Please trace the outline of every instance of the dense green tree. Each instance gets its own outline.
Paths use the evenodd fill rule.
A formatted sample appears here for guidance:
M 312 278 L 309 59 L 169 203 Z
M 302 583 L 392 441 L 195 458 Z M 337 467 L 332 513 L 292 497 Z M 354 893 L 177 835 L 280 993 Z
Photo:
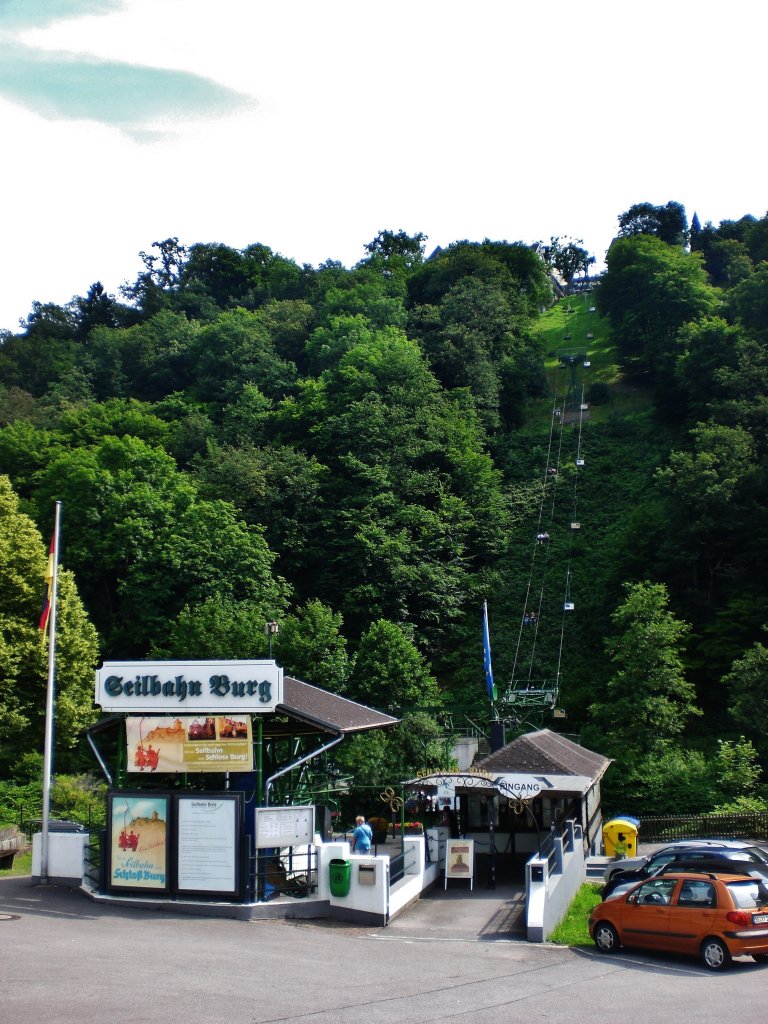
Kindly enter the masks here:
M 185 605 L 169 625 L 168 636 L 160 639 L 152 649 L 152 656 L 169 659 L 216 660 L 249 660 L 266 658 L 267 644 L 263 626 L 268 616 L 274 613 L 274 608 L 257 601 L 239 601 L 229 596 L 215 594 L 194 605 Z
M 757 752 L 753 744 L 742 735 L 737 741 L 718 739 L 714 768 L 713 803 L 754 796 L 758 784 L 762 773 L 757 761 Z
M 76 296 L 70 304 L 76 326 L 76 337 L 81 341 L 86 342 L 94 327 L 118 327 L 125 319 L 125 311 L 117 302 L 115 297 L 106 292 L 101 282 L 96 281 L 89 289 L 85 297 Z
M 199 332 L 199 326 L 183 315 L 164 308 L 144 321 L 128 328 L 116 329 L 97 327 L 90 333 L 86 359 L 94 384 L 96 396 L 103 399 L 115 397 L 132 397 L 146 401 L 155 401 L 189 386 L 193 375 L 192 349 Z
M 682 646 L 691 628 L 668 610 L 669 598 L 665 585 L 644 582 L 625 586 L 626 598 L 611 616 L 616 633 L 606 640 L 606 652 L 615 670 L 607 684 L 604 699 L 593 705 L 592 712 L 597 723 L 610 738 L 610 746 L 623 762 L 650 754 L 662 741 L 675 739 L 682 734 L 691 716 L 701 714 L 695 703 L 694 687 L 686 680 L 682 658 Z
M 552 302 L 552 286 L 543 260 L 531 247 L 522 243 L 493 242 L 486 239 L 483 243 L 457 242 L 433 256 L 411 275 L 408 281 L 409 302 L 412 306 L 438 303 L 443 295 L 462 278 L 470 276 L 489 284 L 494 283 L 521 297 L 528 315 L 533 316 Z
M 243 309 L 222 313 L 214 322 L 204 326 L 197 336 L 191 358 L 195 381 L 193 392 L 202 400 L 225 404 L 237 398 L 246 383 L 255 384 L 266 396 L 280 398 L 292 389 L 296 375 L 296 367 L 278 356 L 268 331 L 258 314 Z
M 132 284 L 125 284 L 121 290 L 124 297 L 145 317 L 151 316 L 167 306 L 173 289 L 178 285 L 180 274 L 187 256 L 188 248 L 180 243 L 178 237 L 173 236 L 161 241 L 152 242 L 152 249 L 157 249 L 157 254 L 141 251 L 139 256 L 145 268 Z
M 444 736 L 434 712 L 443 704 L 439 687 L 425 660 L 401 627 L 384 619 L 373 623 L 361 639 L 348 688 L 348 696 L 365 704 L 382 709 L 402 719 L 398 725 L 383 732 L 358 736 L 338 750 L 337 761 L 342 769 L 352 774 L 356 785 L 363 787 L 387 785 L 412 777 L 423 767 L 448 768 L 451 762 Z
M 721 530 L 739 491 L 748 490 L 755 471 L 753 443 L 748 432 L 741 428 L 710 423 L 697 425 L 691 432 L 693 451 L 675 451 L 670 454 L 667 466 L 658 469 L 657 479 L 663 488 L 673 496 L 679 508 L 678 531 L 686 521 L 689 529 L 703 539 L 706 534 Z
M 185 605 L 194 606 L 217 594 L 243 600 L 259 600 L 276 615 L 284 605 L 286 587 L 272 575 L 273 556 L 258 529 L 242 523 L 232 506 L 219 500 L 201 501 L 190 479 L 177 470 L 171 457 L 135 438 L 107 438 L 97 447 L 63 453 L 53 460 L 42 475 L 34 498 L 40 510 L 47 508 L 54 495 L 72 509 L 72 521 L 68 528 L 68 563 L 76 573 L 83 597 L 104 639 L 111 656 L 144 654 L 152 643 L 160 643 L 168 624 Z
M 407 271 L 412 270 L 422 262 L 427 236 L 420 232 L 409 236 L 403 229 L 396 232 L 389 230 L 381 230 L 375 238 L 364 246 L 365 250 L 369 253 L 369 258 L 381 258 L 388 272 L 393 273 L 400 268 Z
M 764 344 L 768 344 L 768 261 L 758 265 L 754 273 L 740 282 L 729 294 L 728 303 L 731 313 L 752 337 Z
M 46 568 L 47 548 L 31 519 L 19 510 L 18 500 L 7 476 L 0 476 L 0 772 L 4 773 L 24 752 L 41 749 L 43 741 L 48 670 L 46 636 L 38 629 Z M 93 674 L 98 658 L 97 634 L 86 616 L 71 572 L 61 567 L 58 575 L 55 745 L 62 764 L 71 764 L 71 751 L 77 746 L 83 728 L 94 720 L 93 701 Z
M 649 373 L 656 382 L 673 371 L 674 362 L 679 352 L 678 332 L 683 325 L 693 320 L 712 315 L 717 305 L 716 293 L 708 284 L 698 255 L 688 253 L 657 238 L 642 233 L 614 240 L 606 257 L 607 269 L 597 289 L 597 307 L 608 320 L 624 369 L 631 374 Z
M 578 273 L 588 274 L 589 267 L 595 264 L 596 260 L 583 246 L 583 240 L 557 237 L 552 236 L 548 245 L 539 244 L 538 250 L 547 266 L 552 270 L 557 272 L 566 284 L 570 285 Z
M 342 633 L 342 617 L 317 600 L 309 600 L 293 614 L 284 617 L 279 624 L 279 632 L 274 640 L 273 652 L 276 659 L 290 675 L 332 692 L 345 693 L 351 667 L 345 639 Z
M 651 235 L 670 245 L 677 246 L 684 246 L 688 238 L 687 218 L 684 207 L 678 202 L 671 201 L 663 206 L 656 206 L 646 202 L 635 204 L 619 216 L 619 237 L 628 237 L 640 234 Z
M 502 427 L 521 422 L 529 394 L 542 390 L 542 382 L 533 369 L 540 366 L 541 352 L 527 333 L 528 317 L 522 297 L 496 283 L 487 283 L 472 277 L 464 277 L 450 288 L 435 306 L 422 306 L 413 311 L 410 327 L 418 338 L 439 381 L 447 388 L 467 388 L 473 396 L 479 418 L 491 436 Z
M 25 498 L 29 497 L 40 474 L 61 449 L 61 441 L 55 432 L 39 428 L 27 420 L 20 419 L 0 429 L 0 470 L 8 475 L 17 494 Z
M 419 708 L 435 709 L 443 703 L 436 679 L 432 675 L 426 660 L 400 625 L 381 619 L 373 623 L 361 637 L 352 674 L 349 681 L 349 693 L 354 699 L 395 714 Z
M 757 642 L 732 664 L 731 671 L 722 679 L 728 693 L 728 708 L 733 721 L 751 737 L 765 758 L 768 754 L 768 687 L 766 683 L 768 676 L 768 649 L 763 643 Z
M 444 397 L 417 346 L 403 337 L 391 336 L 356 346 L 318 380 L 303 382 L 297 401 L 286 403 L 279 411 L 279 427 L 286 441 L 295 439 L 328 470 L 321 496 L 322 513 L 314 527 L 305 572 L 314 579 L 315 595 L 329 603 L 333 593 L 353 637 L 373 619 L 382 617 L 415 623 L 424 637 L 446 632 L 459 613 L 467 592 L 467 574 L 485 555 L 480 549 L 469 552 L 467 543 L 473 534 L 488 537 L 489 510 L 503 508 L 496 490 L 480 497 L 471 489 L 475 474 L 470 463 L 484 457 L 476 424 L 461 421 Z M 495 531 L 504 531 L 501 519 Z
M 714 407 L 727 396 L 721 374 L 725 368 L 735 369 L 738 363 L 737 345 L 740 335 L 740 330 L 719 317 L 713 317 L 686 323 L 679 329 L 676 341 L 679 351 L 674 371 L 675 382 L 685 402 L 688 417 L 700 420 L 707 419 Z

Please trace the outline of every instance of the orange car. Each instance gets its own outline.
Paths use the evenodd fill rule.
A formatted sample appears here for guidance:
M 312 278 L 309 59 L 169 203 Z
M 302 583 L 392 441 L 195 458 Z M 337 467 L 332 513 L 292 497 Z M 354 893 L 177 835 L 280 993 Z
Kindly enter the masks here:
M 660 951 L 698 954 L 708 969 L 719 970 L 729 966 L 733 957 L 747 954 L 759 961 L 768 961 L 768 885 L 760 879 L 727 874 L 686 872 L 658 875 L 639 884 L 627 892 L 604 901 L 591 912 L 589 924 L 590 933 L 599 951 L 610 953 L 624 945 Z

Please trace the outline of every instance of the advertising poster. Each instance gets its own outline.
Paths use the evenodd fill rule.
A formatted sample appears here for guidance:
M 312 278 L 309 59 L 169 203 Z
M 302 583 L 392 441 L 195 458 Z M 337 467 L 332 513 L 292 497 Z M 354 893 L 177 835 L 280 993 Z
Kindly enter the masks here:
M 156 716 L 130 716 L 126 718 L 127 766 L 129 771 L 150 774 L 157 773 L 253 771 L 253 747 L 250 715 Z
M 466 839 L 447 839 L 446 844 L 445 875 L 445 887 L 447 887 L 447 879 L 462 879 L 470 881 L 470 888 L 473 888 L 474 860 L 474 841 Z
M 170 798 L 168 794 L 148 794 L 115 792 L 108 795 L 107 840 L 108 867 L 107 883 L 110 890 L 151 890 L 155 892 L 167 892 L 169 888 L 168 871 L 168 814 Z
M 235 896 L 239 893 L 240 797 L 235 794 L 191 794 L 176 797 L 177 821 L 177 889 L 179 893 L 211 894 Z

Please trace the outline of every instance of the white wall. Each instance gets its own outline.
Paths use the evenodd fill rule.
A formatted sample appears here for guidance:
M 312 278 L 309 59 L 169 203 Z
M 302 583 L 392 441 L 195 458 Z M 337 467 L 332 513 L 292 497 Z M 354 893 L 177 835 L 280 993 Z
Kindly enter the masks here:
M 47 880 L 55 884 L 68 885 L 78 887 L 82 882 L 84 872 L 85 858 L 89 835 L 85 832 L 71 833 L 61 833 L 49 832 L 48 837 L 48 861 Z M 32 884 L 39 884 L 41 880 L 42 862 L 42 833 L 36 833 L 33 837 Z

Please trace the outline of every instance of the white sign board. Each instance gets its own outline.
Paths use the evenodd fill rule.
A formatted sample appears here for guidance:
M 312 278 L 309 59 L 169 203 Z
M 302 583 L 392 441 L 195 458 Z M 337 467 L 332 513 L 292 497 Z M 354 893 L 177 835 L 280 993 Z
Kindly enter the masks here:
M 95 703 L 105 711 L 134 713 L 157 712 L 194 713 L 198 712 L 251 713 L 273 712 L 282 701 L 283 671 L 273 660 L 255 661 L 200 661 L 106 662 L 96 672 Z
M 255 808 L 255 848 L 283 847 L 312 844 L 314 835 L 314 806 L 290 806 L 286 807 Z
M 458 878 L 470 881 L 470 888 L 473 889 L 474 863 L 474 841 L 470 839 L 447 839 L 445 850 L 445 882 L 444 886 L 447 890 L 447 880 Z
M 206 797 L 202 795 L 178 797 L 177 867 L 179 892 L 198 892 L 232 894 L 238 889 L 237 852 L 238 835 L 237 820 L 239 804 L 233 797 Z

